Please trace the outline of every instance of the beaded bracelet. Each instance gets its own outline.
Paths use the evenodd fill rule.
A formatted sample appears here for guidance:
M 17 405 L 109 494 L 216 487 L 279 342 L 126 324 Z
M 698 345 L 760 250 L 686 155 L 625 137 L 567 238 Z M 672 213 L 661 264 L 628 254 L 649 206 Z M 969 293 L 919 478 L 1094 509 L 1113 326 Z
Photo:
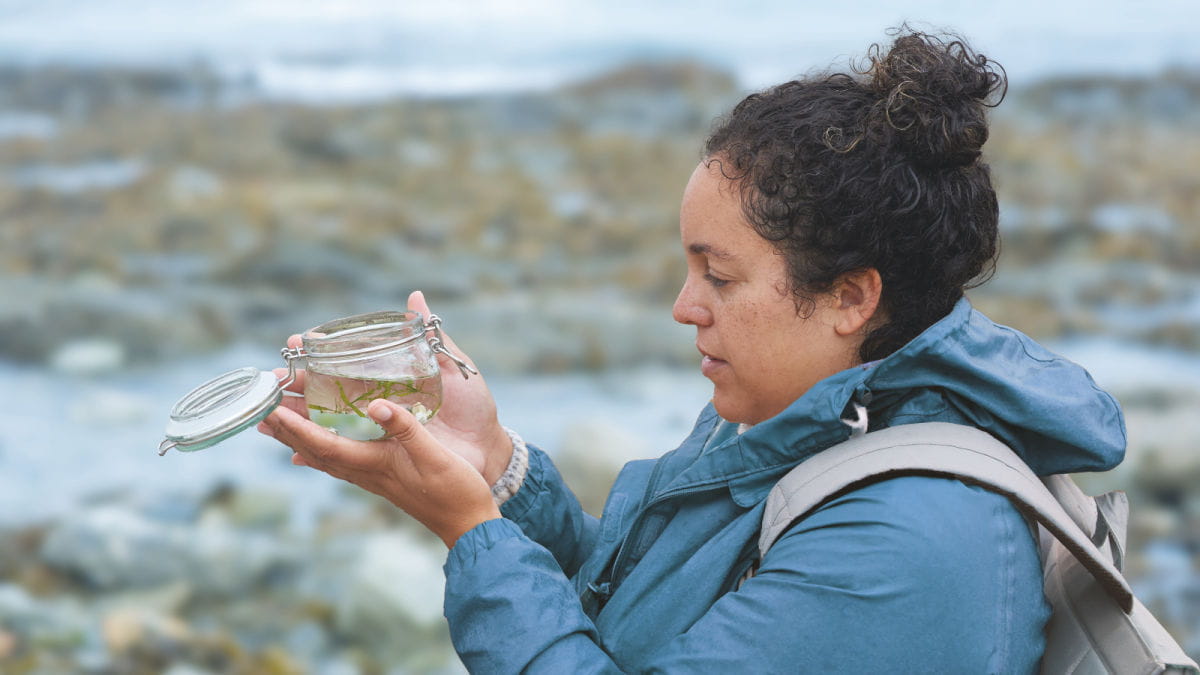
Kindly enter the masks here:
M 509 463 L 505 471 L 491 488 L 492 495 L 498 507 L 518 492 L 523 483 L 529 464 L 529 455 L 527 446 L 521 437 L 514 431 L 505 426 L 505 430 L 512 442 L 513 450 Z

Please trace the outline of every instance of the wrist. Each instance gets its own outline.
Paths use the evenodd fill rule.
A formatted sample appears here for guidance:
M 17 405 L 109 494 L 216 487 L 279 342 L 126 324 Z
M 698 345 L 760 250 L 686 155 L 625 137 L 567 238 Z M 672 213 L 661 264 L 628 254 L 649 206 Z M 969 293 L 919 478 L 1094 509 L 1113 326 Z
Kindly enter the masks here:
M 481 524 L 488 521 L 502 518 L 499 508 L 492 504 L 487 508 L 460 523 L 454 527 L 448 528 L 448 532 L 439 536 L 448 549 L 453 549 L 459 539 L 468 532 L 477 527 Z
M 488 443 L 484 469 L 482 473 L 488 485 L 494 485 L 503 476 L 511 461 L 514 445 L 513 440 L 505 428 L 497 424 L 491 438 Z

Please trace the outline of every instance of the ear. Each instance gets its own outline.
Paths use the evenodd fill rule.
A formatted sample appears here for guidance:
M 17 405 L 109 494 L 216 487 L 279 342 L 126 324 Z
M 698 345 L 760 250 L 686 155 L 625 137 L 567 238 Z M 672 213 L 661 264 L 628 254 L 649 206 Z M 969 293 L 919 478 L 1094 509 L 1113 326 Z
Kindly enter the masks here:
M 834 329 L 841 336 L 858 335 L 878 312 L 883 288 L 881 276 L 875 268 L 867 268 L 848 273 L 839 279 L 835 286 L 834 293 L 835 298 L 834 309 L 836 313 Z

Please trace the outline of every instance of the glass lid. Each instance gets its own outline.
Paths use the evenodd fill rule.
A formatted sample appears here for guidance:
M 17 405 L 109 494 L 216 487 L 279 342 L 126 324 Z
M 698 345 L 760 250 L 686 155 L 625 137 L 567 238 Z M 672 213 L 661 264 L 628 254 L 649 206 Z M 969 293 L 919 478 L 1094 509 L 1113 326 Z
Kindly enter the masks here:
M 246 367 L 225 373 L 200 385 L 179 400 L 172 409 L 166 428 L 165 439 L 159 446 L 159 456 L 173 448 L 180 451 L 194 451 L 209 447 L 246 429 L 262 420 L 280 403 L 282 395 L 281 383 L 272 372 L 264 372 L 252 367 Z

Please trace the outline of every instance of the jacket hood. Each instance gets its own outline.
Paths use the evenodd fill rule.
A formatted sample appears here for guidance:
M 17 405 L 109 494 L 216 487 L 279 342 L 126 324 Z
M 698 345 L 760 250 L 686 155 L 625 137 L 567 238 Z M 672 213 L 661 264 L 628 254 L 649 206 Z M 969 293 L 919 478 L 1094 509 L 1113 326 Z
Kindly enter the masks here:
M 948 315 L 887 358 L 838 373 L 819 383 L 780 414 L 748 430 L 740 441 L 754 451 L 772 454 L 771 439 L 796 439 L 788 446 L 801 457 L 849 437 L 849 421 L 856 418 L 856 405 L 865 409 L 870 429 L 927 421 L 946 421 L 977 426 L 1008 444 L 1038 475 L 1109 470 L 1123 459 L 1126 443 L 1125 425 L 1120 406 L 1110 394 L 1098 388 L 1086 370 L 1043 347 L 1021 332 L 995 323 L 975 310 L 964 297 Z

